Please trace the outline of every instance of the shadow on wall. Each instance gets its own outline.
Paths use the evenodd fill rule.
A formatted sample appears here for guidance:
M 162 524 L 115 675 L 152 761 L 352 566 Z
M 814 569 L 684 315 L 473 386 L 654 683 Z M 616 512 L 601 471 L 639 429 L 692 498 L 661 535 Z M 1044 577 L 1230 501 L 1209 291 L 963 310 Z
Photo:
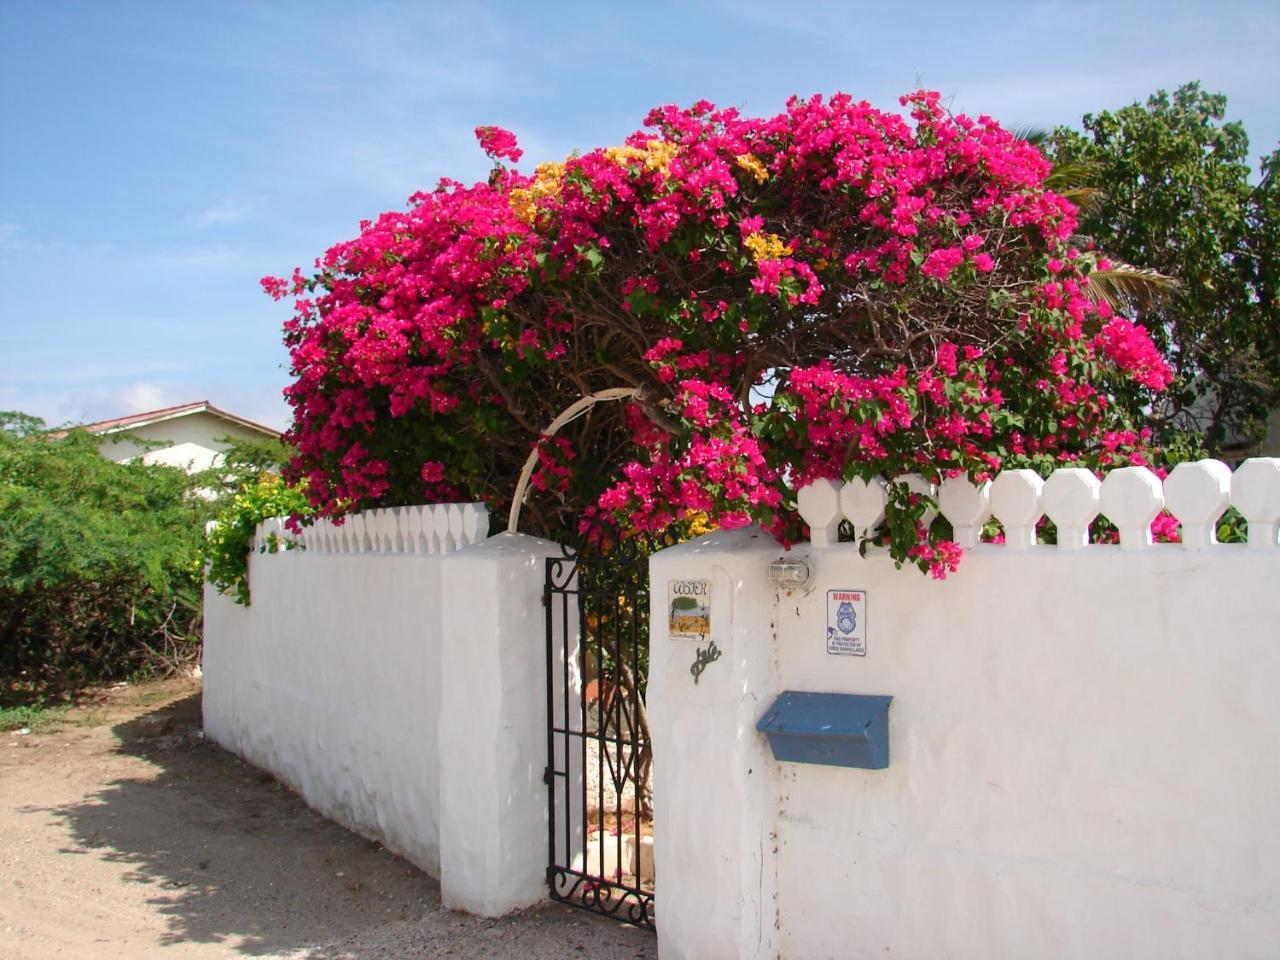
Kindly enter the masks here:
M 198 694 L 112 728 L 120 741 L 119 752 L 147 760 L 158 768 L 154 777 L 115 780 L 81 802 L 45 811 L 64 821 L 79 844 L 60 854 L 97 857 L 129 866 L 125 881 L 150 887 L 149 905 L 166 918 L 169 929 L 160 946 L 184 942 L 223 943 L 249 957 L 289 950 L 314 960 L 352 956 L 347 950 L 321 944 L 358 935 L 362 929 L 422 916 L 425 906 L 438 904 L 439 892 L 435 881 L 385 850 L 314 813 L 287 788 L 204 739 L 200 733 L 200 698 Z

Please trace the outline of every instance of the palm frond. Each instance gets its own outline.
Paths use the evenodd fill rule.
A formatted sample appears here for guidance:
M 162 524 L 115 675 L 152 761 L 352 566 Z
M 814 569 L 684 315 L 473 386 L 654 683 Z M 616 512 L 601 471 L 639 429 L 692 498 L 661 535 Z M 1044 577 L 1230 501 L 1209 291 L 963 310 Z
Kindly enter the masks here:
M 1015 138 L 1025 141 L 1042 150 L 1048 147 L 1051 135 L 1049 131 L 1043 128 L 1031 126 L 1015 128 L 1011 132 Z
M 1057 194 L 1071 201 L 1083 216 L 1092 216 L 1099 213 L 1107 196 L 1105 191 L 1099 187 L 1087 186 L 1080 186 L 1055 190 Z
M 1092 271 L 1085 280 L 1085 290 L 1096 299 L 1104 300 L 1115 309 L 1122 310 L 1132 307 L 1142 309 L 1150 307 L 1166 297 L 1182 285 L 1177 279 L 1151 269 L 1113 262 L 1110 269 Z
M 1045 181 L 1045 186 L 1061 194 L 1067 190 L 1079 188 L 1096 188 L 1101 170 L 1100 166 L 1097 162 L 1088 160 L 1056 162 Z

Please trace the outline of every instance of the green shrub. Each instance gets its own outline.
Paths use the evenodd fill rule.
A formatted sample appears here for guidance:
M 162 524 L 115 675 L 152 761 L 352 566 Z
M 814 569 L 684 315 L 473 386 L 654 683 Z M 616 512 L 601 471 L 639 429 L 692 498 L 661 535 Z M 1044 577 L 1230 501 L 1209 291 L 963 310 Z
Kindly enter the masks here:
M 41 432 L 42 422 L 21 414 L 0 413 L 0 701 L 59 692 L 90 682 L 172 670 L 198 658 L 201 618 L 199 561 L 202 523 L 211 508 L 194 479 L 175 467 L 109 461 L 99 454 L 97 440 L 79 429 L 60 435 Z
M 257 525 L 266 519 L 294 514 L 305 515 L 312 511 L 302 490 L 288 485 L 277 476 L 264 473 L 253 482 L 247 483 L 223 507 L 207 533 L 204 549 L 208 580 L 222 593 L 233 596 L 236 602 L 247 606 L 250 601 L 248 578 L 248 559 Z M 260 552 L 273 553 L 282 548 L 293 549 L 295 542 L 271 534 L 259 548 Z

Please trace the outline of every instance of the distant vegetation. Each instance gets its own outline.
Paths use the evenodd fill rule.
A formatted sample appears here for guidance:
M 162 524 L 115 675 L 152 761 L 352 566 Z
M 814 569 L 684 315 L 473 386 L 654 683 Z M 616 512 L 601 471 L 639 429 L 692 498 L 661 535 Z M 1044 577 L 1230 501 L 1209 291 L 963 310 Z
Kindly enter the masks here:
M 98 454 L 98 439 L 78 429 L 61 435 L 47 433 L 41 420 L 18 412 L 0 413 L 0 705 L 28 704 L 63 695 L 88 683 L 179 672 L 199 662 L 204 524 L 239 492 L 281 461 L 279 445 L 235 445 L 222 468 L 195 475 L 168 466 L 113 462 Z
M 1080 205 L 1079 234 L 1117 259 L 1144 269 L 1115 275 L 1113 306 L 1142 323 L 1175 371 L 1175 380 L 1151 408 L 1147 421 L 1159 446 L 1198 446 L 1215 455 L 1245 454 L 1262 436 L 1269 411 L 1280 405 L 1280 147 L 1265 143 L 1253 154 L 1244 125 L 1229 119 L 1227 98 L 1191 82 L 1171 93 L 1160 90 L 1144 102 L 1083 117 L 1081 131 L 1063 127 L 1039 141 L 1055 164 L 1049 183 Z M 1143 282 L 1143 271 L 1155 271 L 1177 282 L 1162 292 Z

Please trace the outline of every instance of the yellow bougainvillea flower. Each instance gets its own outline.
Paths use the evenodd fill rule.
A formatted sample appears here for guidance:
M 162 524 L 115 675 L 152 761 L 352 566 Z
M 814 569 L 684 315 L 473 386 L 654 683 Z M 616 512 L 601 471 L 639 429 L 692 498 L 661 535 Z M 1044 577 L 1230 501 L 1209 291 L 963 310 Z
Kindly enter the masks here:
M 698 537 L 714 531 L 718 527 L 711 523 L 709 517 L 704 511 L 688 510 L 685 514 L 685 518 L 689 523 L 689 536 Z
M 752 153 L 736 155 L 735 159 L 738 166 L 752 175 L 757 183 L 764 183 L 768 178 L 769 174 L 767 169 L 761 161 Z
M 784 256 L 792 253 L 792 248 L 788 245 L 776 234 L 766 233 L 752 233 L 743 238 L 743 245 L 750 250 L 755 261 L 759 262 L 765 260 L 777 260 Z
M 650 170 L 665 174 L 672 160 L 680 150 L 676 143 L 655 138 L 648 140 L 643 148 L 625 145 L 605 148 L 604 153 L 611 161 L 623 166 L 628 165 L 633 161 L 640 161 Z
M 533 181 L 529 187 L 513 189 L 509 195 L 509 202 L 516 217 L 523 222 L 532 225 L 537 216 L 537 202 L 546 197 L 558 196 L 562 189 L 565 167 L 563 163 L 548 162 L 539 165 L 535 170 Z

